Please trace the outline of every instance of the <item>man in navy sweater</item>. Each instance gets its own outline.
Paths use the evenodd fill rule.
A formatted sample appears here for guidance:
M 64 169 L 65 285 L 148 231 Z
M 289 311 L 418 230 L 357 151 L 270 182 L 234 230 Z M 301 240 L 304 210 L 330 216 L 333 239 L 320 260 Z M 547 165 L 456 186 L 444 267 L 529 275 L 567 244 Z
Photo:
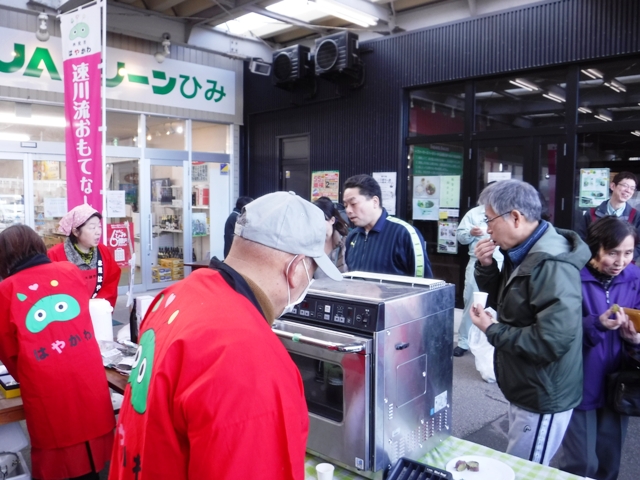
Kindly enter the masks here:
M 349 234 L 346 241 L 346 261 L 349 271 L 362 271 L 389 274 L 433 278 L 430 262 L 426 252 L 426 244 L 420 232 L 411 225 L 388 214 L 382 205 L 380 185 L 370 175 L 357 175 L 348 179 L 344 186 L 343 202 L 349 219 L 356 227 Z

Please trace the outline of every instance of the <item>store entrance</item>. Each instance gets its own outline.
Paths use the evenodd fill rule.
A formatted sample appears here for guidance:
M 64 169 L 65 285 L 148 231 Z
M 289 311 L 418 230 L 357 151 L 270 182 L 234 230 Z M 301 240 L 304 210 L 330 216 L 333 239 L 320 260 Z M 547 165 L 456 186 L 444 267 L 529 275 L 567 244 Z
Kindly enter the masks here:
M 562 201 L 558 198 L 556 188 L 557 168 L 558 164 L 565 155 L 565 136 L 539 136 L 513 139 L 500 139 L 475 141 L 473 151 L 477 167 L 478 193 L 490 182 L 510 178 L 526 181 L 534 186 L 540 193 L 544 200 L 543 211 L 551 222 L 555 220 L 557 209 L 563 209 Z

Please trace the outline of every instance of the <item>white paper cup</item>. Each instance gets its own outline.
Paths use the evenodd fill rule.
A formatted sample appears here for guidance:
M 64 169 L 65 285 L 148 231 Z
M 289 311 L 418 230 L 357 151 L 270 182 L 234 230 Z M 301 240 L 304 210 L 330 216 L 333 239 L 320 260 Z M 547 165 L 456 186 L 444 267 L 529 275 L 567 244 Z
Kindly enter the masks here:
M 473 292 L 473 305 L 480 304 L 483 309 L 486 307 L 487 297 L 488 297 L 488 293 L 484 292 Z
M 333 480 L 334 466 L 328 463 L 321 463 L 316 466 L 317 480 Z

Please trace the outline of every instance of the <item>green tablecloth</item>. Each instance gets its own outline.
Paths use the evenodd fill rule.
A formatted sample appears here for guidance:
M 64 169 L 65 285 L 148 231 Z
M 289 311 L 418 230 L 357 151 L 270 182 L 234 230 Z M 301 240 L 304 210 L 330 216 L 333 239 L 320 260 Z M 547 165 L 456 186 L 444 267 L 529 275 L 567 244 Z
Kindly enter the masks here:
M 450 459 L 464 455 L 480 455 L 496 459 L 509 465 L 515 472 L 516 480 L 578 480 L 583 478 L 552 468 L 524 460 L 484 446 L 453 437 L 449 437 L 437 447 L 436 447 L 418 461 L 443 470 Z M 324 461 L 308 454 L 305 463 L 305 480 L 316 480 L 315 465 Z M 336 467 L 333 480 L 357 480 L 365 478 L 352 472 Z

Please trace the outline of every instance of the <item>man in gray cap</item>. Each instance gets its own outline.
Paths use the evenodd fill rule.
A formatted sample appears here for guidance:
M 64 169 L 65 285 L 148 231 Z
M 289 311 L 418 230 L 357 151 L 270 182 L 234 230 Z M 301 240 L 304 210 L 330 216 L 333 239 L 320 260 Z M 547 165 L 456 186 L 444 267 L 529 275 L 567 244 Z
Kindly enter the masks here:
M 326 226 L 322 210 L 292 193 L 278 192 L 263 196 L 247 205 L 238 219 L 233 244 L 224 263 L 214 258 L 208 269 L 200 269 L 165 290 L 157 296 L 141 326 L 140 344 L 122 405 L 109 478 L 140 480 L 163 478 L 181 479 L 194 478 L 208 479 L 263 478 L 285 480 L 303 480 L 305 449 L 308 430 L 308 415 L 300 373 L 269 325 L 303 299 L 318 267 L 333 280 L 342 280 L 340 273 L 324 252 Z

